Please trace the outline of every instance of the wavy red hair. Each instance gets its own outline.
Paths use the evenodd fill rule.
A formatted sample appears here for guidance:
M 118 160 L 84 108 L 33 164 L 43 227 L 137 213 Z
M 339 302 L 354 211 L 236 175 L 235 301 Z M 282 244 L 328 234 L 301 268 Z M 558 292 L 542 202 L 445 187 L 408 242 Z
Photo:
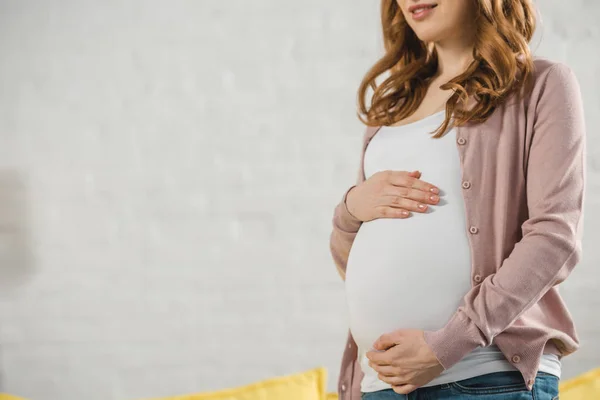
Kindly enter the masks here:
M 459 126 L 467 122 L 481 122 L 486 120 L 497 106 L 524 87 L 533 70 L 533 60 L 528 46 L 536 26 L 535 10 L 531 0 L 472 0 L 476 11 L 476 37 L 473 53 L 473 61 L 463 73 L 440 87 L 445 90 L 450 89 L 455 91 L 446 103 L 446 118 L 433 137 L 441 137 L 448 128 L 453 115 L 454 124 Z M 391 125 L 406 118 L 415 112 L 425 96 L 430 79 L 435 75 L 438 65 L 437 54 L 433 47 L 421 41 L 407 23 L 396 0 L 381 0 L 381 15 L 385 54 L 368 72 L 361 83 L 358 93 L 359 117 L 368 126 Z M 375 81 L 385 73 L 390 74 L 380 85 Z M 467 101 L 473 95 L 477 101 L 467 109 Z M 370 103 L 367 107 L 367 94 L 369 88 L 373 91 Z

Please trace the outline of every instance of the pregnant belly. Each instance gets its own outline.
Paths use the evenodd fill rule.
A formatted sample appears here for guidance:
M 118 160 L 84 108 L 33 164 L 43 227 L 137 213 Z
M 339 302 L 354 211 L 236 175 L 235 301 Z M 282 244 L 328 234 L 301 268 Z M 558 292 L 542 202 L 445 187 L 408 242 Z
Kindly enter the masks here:
M 460 305 L 462 298 L 470 289 L 470 252 L 461 208 L 454 210 L 448 204 L 427 214 L 415 214 L 409 219 L 379 219 L 363 223 L 354 241 L 348 260 L 345 283 L 351 331 L 360 348 L 368 350 L 380 335 L 398 329 L 437 329 L 443 326 Z

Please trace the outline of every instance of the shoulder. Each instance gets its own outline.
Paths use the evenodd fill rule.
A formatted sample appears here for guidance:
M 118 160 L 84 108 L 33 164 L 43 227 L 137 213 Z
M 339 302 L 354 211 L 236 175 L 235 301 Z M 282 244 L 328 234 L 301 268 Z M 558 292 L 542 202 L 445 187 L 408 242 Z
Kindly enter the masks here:
M 533 57 L 534 71 L 534 75 L 540 77 L 538 76 L 542 76 L 556 66 L 565 65 L 565 64 L 555 61 L 542 57 Z
M 578 85 L 578 82 L 574 72 L 569 66 L 561 62 L 554 61 L 541 57 L 534 57 L 534 68 L 532 76 L 534 87 L 537 87 L 541 89 L 545 86 L 566 85 Z
M 511 102 L 521 103 L 525 109 L 537 109 L 540 103 L 569 102 L 579 100 L 580 94 L 580 87 L 575 74 L 569 66 L 561 62 L 553 61 L 543 57 L 534 57 L 533 61 L 534 67 L 530 77 L 521 90 L 520 93 L 514 96 Z
M 585 131 L 583 101 L 579 83 L 573 70 L 564 63 L 550 61 L 546 59 L 539 58 L 534 60 L 535 66 L 535 86 L 532 92 L 529 107 L 539 128 L 544 126 L 543 130 L 547 131 L 546 136 L 555 136 L 565 140 L 584 137 Z
M 562 119 L 563 120 L 582 119 L 583 105 L 580 87 L 574 72 L 568 65 L 541 57 L 534 57 L 533 61 L 534 67 L 529 79 L 519 92 L 514 95 L 495 111 L 501 118 L 508 119 L 520 118 L 536 120 L 540 116 L 552 120 Z

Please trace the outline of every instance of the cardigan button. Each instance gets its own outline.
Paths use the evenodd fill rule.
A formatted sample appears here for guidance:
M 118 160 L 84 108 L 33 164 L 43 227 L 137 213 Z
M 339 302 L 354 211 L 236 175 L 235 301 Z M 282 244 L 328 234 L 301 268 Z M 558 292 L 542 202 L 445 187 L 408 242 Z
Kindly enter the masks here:
M 469 228 L 469 232 L 472 234 L 477 234 L 478 232 L 478 228 L 474 226 L 472 226 Z
M 462 187 L 465 189 L 469 189 L 471 187 L 471 183 L 469 181 L 465 181 L 462 183 Z
M 477 276 L 476 274 L 473 278 L 475 282 L 480 283 L 482 281 L 482 277 L 481 276 L 477 274 Z
M 460 145 L 462 145 L 466 144 L 466 139 L 462 137 L 460 137 L 457 139 L 457 143 Z
M 519 355 L 514 355 L 512 358 L 512 362 L 515 363 L 519 363 L 521 359 Z
M 344 384 L 341 385 L 341 390 L 344 391 L 346 390 L 346 385 Z

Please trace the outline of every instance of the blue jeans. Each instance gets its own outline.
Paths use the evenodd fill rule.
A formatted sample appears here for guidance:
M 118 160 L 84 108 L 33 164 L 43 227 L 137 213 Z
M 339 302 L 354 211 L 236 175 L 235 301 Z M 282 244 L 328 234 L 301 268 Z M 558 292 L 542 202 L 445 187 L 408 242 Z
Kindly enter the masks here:
M 362 400 L 444 400 L 448 399 L 465 400 L 483 399 L 488 400 L 558 400 L 558 390 L 559 380 L 556 376 L 539 371 L 531 392 L 527 389 L 520 372 L 516 371 L 492 373 L 446 384 L 420 388 L 407 395 L 398 394 L 391 389 L 382 390 L 374 392 L 362 393 Z

